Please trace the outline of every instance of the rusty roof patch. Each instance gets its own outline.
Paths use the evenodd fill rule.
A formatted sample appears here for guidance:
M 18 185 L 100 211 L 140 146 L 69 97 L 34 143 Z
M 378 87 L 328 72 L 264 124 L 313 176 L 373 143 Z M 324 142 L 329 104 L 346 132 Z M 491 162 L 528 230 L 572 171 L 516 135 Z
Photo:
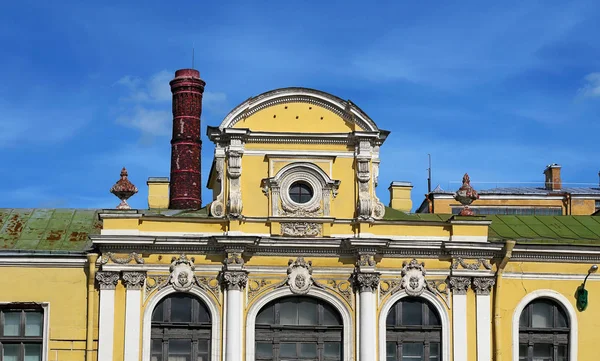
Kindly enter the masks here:
M 65 251 L 83 251 L 89 248 L 88 234 L 100 234 L 101 224 L 98 218 L 98 211 L 93 209 L 0 209 L 0 249 L 10 250 Z

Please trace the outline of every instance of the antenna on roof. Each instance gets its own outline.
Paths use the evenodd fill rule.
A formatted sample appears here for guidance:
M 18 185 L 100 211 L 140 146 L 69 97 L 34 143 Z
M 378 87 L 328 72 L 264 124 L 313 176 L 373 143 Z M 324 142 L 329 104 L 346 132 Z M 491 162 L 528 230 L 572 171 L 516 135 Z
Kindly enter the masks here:
M 428 154 L 428 165 L 429 163 L 428 172 L 428 180 L 427 178 L 428 186 L 428 193 L 431 193 L 431 156 L 432 155 Z

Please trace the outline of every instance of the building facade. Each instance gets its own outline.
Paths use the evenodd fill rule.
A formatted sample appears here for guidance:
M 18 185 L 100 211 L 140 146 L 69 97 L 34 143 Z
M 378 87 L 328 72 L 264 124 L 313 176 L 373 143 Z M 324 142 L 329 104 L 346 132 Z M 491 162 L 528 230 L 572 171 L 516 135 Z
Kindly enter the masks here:
M 0 335 L 1 361 L 135 360 L 154 361 L 210 360 L 215 361 L 299 360 L 350 361 L 449 361 L 594 360 L 600 322 L 600 278 L 592 272 L 600 257 L 600 223 L 590 216 L 492 217 L 410 213 L 410 183 L 393 182 L 390 206 L 384 206 L 377 196 L 380 148 L 389 135 L 353 103 L 323 92 L 302 88 L 277 89 L 252 98 L 233 109 L 217 127 L 206 127 L 209 138 L 215 145 L 214 161 L 206 183 L 215 196 L 201 208 L 199 159 L 201 99 L 204 86 L 196 70 L 178 70 L 172 86 L 174 121 L 170 178 L 148 178 L 148 209 L 128 209 L 126 200 L 136 192 L 124 169 L 112 190 L 122 201 L 117 210 L 4 209 L 0 210 Z

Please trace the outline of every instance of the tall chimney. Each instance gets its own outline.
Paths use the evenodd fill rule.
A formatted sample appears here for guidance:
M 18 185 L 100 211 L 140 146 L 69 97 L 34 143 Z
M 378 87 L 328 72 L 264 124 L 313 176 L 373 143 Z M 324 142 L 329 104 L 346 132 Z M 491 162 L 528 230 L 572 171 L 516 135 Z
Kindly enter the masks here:
M 555 163 L 548 165 L 544 171 L 545 179 L 545 190 L 557 191 L 562 189 L 561 173 L 561 166 Z
M 202 99 L 205 83 L 200 77 L 199 71 L 194 69 L 183 69 L 175 71 L 175 77 L 170 83 L 173 98 L 172 102 L 173 122 L 173 133 L 171 143 L 171 160 L 169 209 L 199 209 L 201 205 L 201 174 L 200 170 L 201 154 L 200 121 L 202 106 Z

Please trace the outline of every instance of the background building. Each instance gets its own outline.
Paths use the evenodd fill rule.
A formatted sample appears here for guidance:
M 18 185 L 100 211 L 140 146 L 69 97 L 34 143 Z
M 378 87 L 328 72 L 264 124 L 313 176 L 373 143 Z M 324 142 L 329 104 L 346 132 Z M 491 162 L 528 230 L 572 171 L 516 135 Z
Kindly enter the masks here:
M 277 89 L 251 98 L 233 109 L 217 127 L 207 127 L 208 138 L 216 144 L 212 169 L 206 180 L 214 195 L 210 203 L 200 200 L 200 116 L 204 83 L 195 69 L 178 70 L 171 84 L 173 95 L 173 129 L 171 177 L 149 177 L 148 209 L 128 209 L 126 200 L 138 190 L 128 179 L 126 169 L 111 191 L 122 200 L 117 209 L 104 210 L 40 209 L 3 209 L 0 214 L 0 290 L 0 333 L 1 361 L 18 360 L 223 360 L 227 361 L 278 360 L 445 360 L 560 360 L 595 360 L 596 329 L 600 321 L 600 278 L 593 274 L 587 278 L 586 291 L 578 291 L 600 257 L 600 223 L 592 216 L 483 217 L 446 214 L 410 214 L 410 182 L 392 182 L 390 208 L 383 205 L 377 196 L 380 149 L 389 135 L 353 103 L 323 92 L 302 88 Z

